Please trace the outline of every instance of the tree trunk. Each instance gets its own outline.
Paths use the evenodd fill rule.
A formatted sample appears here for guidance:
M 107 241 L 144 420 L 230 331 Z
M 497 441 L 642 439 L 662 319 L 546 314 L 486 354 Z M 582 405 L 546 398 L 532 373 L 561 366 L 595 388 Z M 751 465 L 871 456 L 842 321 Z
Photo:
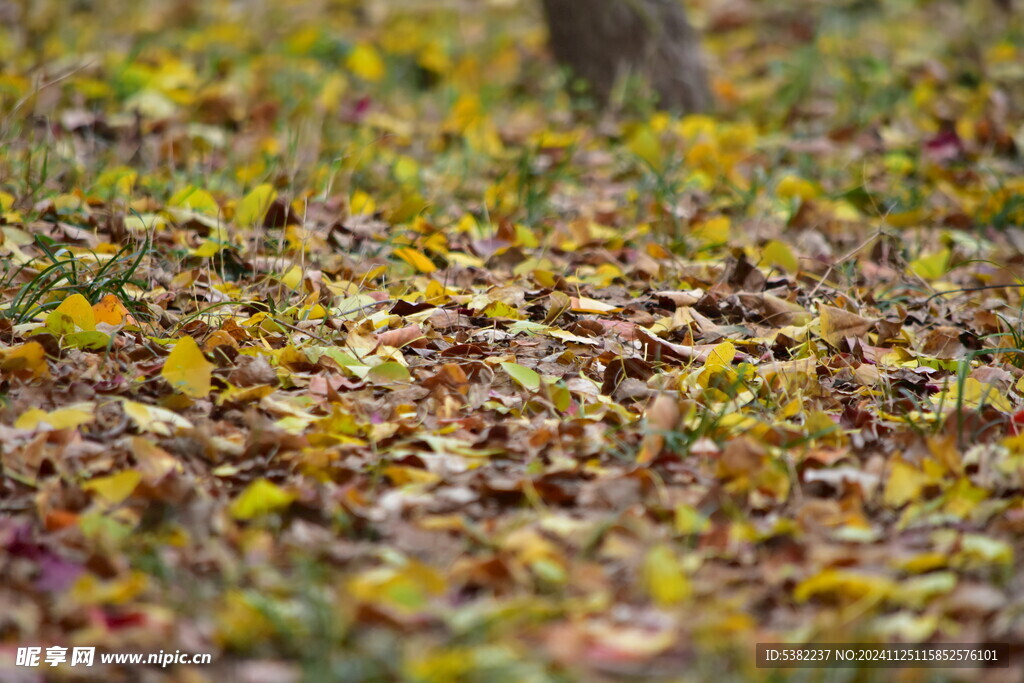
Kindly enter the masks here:
M 587 81 L 594 95 L 603 102 L 607 101 L 618 78 L 628 74 L 635 74 L 647 80 L 659 98 L 659 105 L 665 108 L 693 112 L 707 109 L 712 103 L 703 66 L 698 36 L 688 22 L 679 0 L 542 0 L 550 32 L 551 48 L 556 59 L 570 68 L 575 75 Z

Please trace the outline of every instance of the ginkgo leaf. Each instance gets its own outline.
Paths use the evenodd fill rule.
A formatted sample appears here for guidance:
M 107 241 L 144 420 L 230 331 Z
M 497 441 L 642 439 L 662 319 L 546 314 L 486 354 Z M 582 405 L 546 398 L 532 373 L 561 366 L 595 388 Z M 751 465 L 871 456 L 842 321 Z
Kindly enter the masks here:
M 130 469 L 107 476 L 93 478 L 83 485 L 83 489 L 94 492 L 110 505 L 118 505 L 131 495 L 141 481 L 143 476 L 137 471 Z
M 292 493 L 264 478 L 260 478 L 248 485 L 231 504 L 229 509 L 232 516 L 240 520 L 249 520 L 287 507 L 294 501 L 295 497 Z
M 731 222 L 728 216 L 716 216 L 694 226 L 690 235 L 701 243 L 707 245 L 718 245 L 727 243 L 729 241 L 731 232 Z
M 646 163 L 656 172 L 662 171 L 665 165 L 665 153 L 663 145 L 649 126 L 640 126 L 629 139 L 628 146 L 631 152 Z
M 120 325 L 124 322 L 128 312 L 126 308 L 114 294 L 108 293 L 97 303 L 92 306 L 96 324 L 103 323 L 116 327 Z
M 36 429 L 41 426 L 56 429 L 73 429 L 94 421 L 95 417 L 92 405 L 84 403 L 85 407 L 68 407 L 48 412 L 37 408 L 30 409 L 19 416 L 13 425 L 19 429 Z
M 170 410 L 157 406 L 152 406 L 134 401 L 122 401 L 122 407 L 125 413 L 135 424 L 138 430 L 142 432 L 150 432 L 165 436 L 173 434 L 175 429 L 189 429 L 193 427 L 192 423 L 187 419 Z
M 437 266 L 428 257 L 418 250 L 406 247 L 401 247 L 394 250 L 395 254 L 404 261 L 413 267 L 419 272 L 424 273 L 431 273 L 437 270 Z
M 705 363 L 705 367 L 725 367 L 730 365 L 736 356 L 736 349 L 734 345 L 727 341 L 719 344 L 713 347 L 708 354 Z
M 940 278 L 946 274 L 949 268 L 952 254 L 951 250 L 947 248 L 934 253 L 925 255 L 911 262 L 909 265 L 911 272 L 927 280 L 934 280 Z
M 346 66 L 356 75 L 364 80 L 372 82 L 380 81 L 385 76 L 385 65 L 380 55 L 374 47 L 367 43 L 360 43 L 353 48 L 346 59 Z
M 776 196 L 782 199 L 799 199 L 805 201 L 814 199 L 820 195 L 820 192 L 814 183 L 803 178 L 791 175 L 782 178 L 776 186 Z
M 241 227 L 251 227 L 262 224 L 271 205 L 277 197 L 277 191 L 270 184 L 263 184 L 254 188 L 239 202 L 234 215 L 234 223 Z
M 850 602 L 861 600 L 879 600 L 888 597 L 898 587 L 892 580 L 884 576 L 846 570 L 828 568 L 798 584 L 794 590 L 794 599 L 798 602 L 804 602 L 818 596 L 832 596 Z
M 930 479 L 918 469 L 900 459 L 895 459 L 890 467 L 888 479 L 884 491 L 883 497 L 886 504 L 893 507 L 899 507 L 920 498 L 921 492 L 928 484 Z
M 688 598 L 692 594 L 692 589 L 689 579 L 681 568 L 679 560 L 676 554 L 669 545 L 661 544 L 651 549 L 644 558 L 643 567 L 644 585 L 648 594 L 657 605 L 666 607 L 674 605 Z
M 198 345 L 192 337 L 186 336 L 181 338 L 165 361 L 161 374 L 175 389 L 192 398 L 201 398 L 206 396 L 210 393 L 213 364 L 207 361 Z
M 799 269 L 799 262 L 788 245 L 779 240 L 771 240 L 766 243 L 762 249 L 762 258 L 767 264 L 781 269 L 789 273 L 796 273 Z
M 83 295 L 76 293 L 66 298 L 54 311 L 56 313 L 61 313 L 68 316 L 74 323 L 77 328 L 84 331 L 90 331 L 95 330 L 96 322 L 95 313 L 92 306 Z
M 208 191 L 189 185 L 176 192 L 167 202 L 168 206 L 175 207 L 180 207 L 215 217 L 219 214 L 220 208 L 213 196 Z
M 303 281 L 304 273 L 302 267 L 296 264 L 280 277 L 281 282 L 290 289 L 295 290 L 299 289 Z
M 34 378 L 49 377 L 49 370 L 46 358 L 46 352 L 42 345 L 35 341 L 31 341 L 21 345 L 5 349 L 0 349 L 0 370 L 20 376 Z

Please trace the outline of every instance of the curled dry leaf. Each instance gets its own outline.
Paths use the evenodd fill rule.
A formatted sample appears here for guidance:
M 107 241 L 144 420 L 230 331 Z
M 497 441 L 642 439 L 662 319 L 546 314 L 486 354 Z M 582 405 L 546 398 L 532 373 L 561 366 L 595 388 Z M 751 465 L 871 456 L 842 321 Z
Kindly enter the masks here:
M 380 333 L 376 335 L 378 342 L 381 346 L 386 346 L 396 348 L 401 348 L 423 337 L 423 333 L 419 325 L 409 325 L 401 328 Z

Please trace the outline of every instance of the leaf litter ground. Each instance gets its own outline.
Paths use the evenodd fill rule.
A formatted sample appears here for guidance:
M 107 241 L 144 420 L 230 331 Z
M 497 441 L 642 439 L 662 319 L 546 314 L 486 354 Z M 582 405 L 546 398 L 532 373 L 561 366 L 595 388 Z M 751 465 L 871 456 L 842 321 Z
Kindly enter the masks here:
M 104 651 L 211 651 L 213 666 L 145 671 L 172 680 L 576 680 L 754 678 L 754 642 L 1012 642 L 1024 639 L 1019 558 L 1024 530 L 1024 167 L 1024 28 L 997 3 L 690 3 L 706 40 L 720 113 L 679 119 L 653 110 L 628 84 L 607 113 L 568 99 L 547 54 L 537 8 L 516 2 L 452 3 L 430 9 L 396 3 L 81 3 L 1 2 L 0 252 L 3 256 L 0 571 L 4 645 L 93 645 Z M 1020 659 L 1008 670 L 961 672 L 962 679 L 1020 680 Z M 141 669 L 113 668 L 87 674 L 134 680 Z

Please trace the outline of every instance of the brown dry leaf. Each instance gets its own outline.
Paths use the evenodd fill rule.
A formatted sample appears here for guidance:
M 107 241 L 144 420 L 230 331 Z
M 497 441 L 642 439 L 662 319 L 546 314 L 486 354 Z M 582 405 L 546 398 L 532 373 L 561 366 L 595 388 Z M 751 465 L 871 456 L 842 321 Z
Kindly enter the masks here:
M 819 312 L 822 338 L 832 346 L 838 348 L 844 339 L 851 338 L 858 338 L 864 336 L 875 322 L 868 319 L 839 308 L 819 303 Z
M 409 325 L 398 329 L 392 330 L 376 334 L 376 337 L 380 345 L 395 348 L 400 348 L 409 344 L 423 337 L 423 332 L 419 325 Z

